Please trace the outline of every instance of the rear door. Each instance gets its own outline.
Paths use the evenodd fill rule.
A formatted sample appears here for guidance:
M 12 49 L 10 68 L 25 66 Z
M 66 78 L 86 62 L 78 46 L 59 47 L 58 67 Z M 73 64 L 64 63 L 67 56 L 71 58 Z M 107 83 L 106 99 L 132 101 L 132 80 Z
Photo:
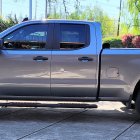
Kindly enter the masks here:
M 0 95 L 13 96 L 50 96 L 50 73 L 51 51 L 51 44 L 52 34 L 50 30 L 53 25 L 45 24 L 31 24 L 33 25 L 24 26 L 9 34 L 3 38 L 4 42 L 3 49 L 1 50 L 0 57 Z
M 92 42 L 90 41 L 91 33 L 94 34 L 91 36 L 94 36 L 95 32 L 94 27 L 91 27 L 87 24 L 68 24 L 70 23 L 65 24 L 61 23 L 63 24 L 56 24 L 55 27 L 55 37 L 56 41 L 52 52 L 51 67 L 51 91 L 52 95 L 56 96 L 67 97 L 95 97 L 97 92 L 97 77 L 96 79 L 97 72 L 96 67 L 97 69 L 97 62 L 96 47 L 95 38 L 93 38 Z

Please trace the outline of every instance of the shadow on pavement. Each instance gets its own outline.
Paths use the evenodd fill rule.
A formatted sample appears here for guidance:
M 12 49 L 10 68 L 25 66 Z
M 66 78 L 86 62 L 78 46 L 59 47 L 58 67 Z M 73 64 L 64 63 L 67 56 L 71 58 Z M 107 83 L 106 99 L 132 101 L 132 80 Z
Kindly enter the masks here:
M 128 110 L 124 107 L 122 107 L 121 110 L 115 109 L 111 110 L 93 109 L 71 109 L 47 108 L 0 108 L 0 121 L 11 121 L 15 120 L 20 121 L 26 120 L 27 121 L 41 121 L 54 120 L 63 116 L 72 116 L 73 119 L 74 117 L 74 121 L 78 121 L 82 122 L 85 120 L 82 120 L 83 116 L 88 118 L 90 115 L 90 119 L 92 117 L 93 121 L 95 119 L 96 121 L 105 120 L 103 121 L 112 120 L 120 120 L 130 121 L 134 121 L 139 119 L 139 116 L 132 110 Z M 78 118 L 77 116 L 78 114 Z M 68 119 L 67 121 L 69 121 Z

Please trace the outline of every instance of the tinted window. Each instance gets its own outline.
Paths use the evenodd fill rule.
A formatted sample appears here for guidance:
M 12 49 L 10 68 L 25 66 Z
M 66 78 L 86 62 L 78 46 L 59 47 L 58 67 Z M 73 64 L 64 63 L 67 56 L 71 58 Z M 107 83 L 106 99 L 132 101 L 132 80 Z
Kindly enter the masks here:
M 23 27 L 13 32 L 4 38 L 4 48 L 7 49 L 45 49 L 45 48 L 47 41 L 47 25 L 43 25 L 44 24 L 40 25 L 31 25 Z
M 61 24 L 60 27 L 60 49 L 78 49 L 83 47 L 87 45 L 87 34 L 90 32 L 87 32 L 87 30 L 86 25 L 82 25 L 68 24 Z

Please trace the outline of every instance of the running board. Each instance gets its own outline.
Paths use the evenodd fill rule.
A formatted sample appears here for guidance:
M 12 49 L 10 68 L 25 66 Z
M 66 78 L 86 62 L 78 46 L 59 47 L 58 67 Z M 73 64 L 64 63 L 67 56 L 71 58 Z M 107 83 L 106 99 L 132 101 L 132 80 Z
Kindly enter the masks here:
M 44 107 L 59 108 L 95 108 L 99 107 L 95 104 L 85 104 L 71 103 L 60 103 L 52 104 L 38 103 L 30 103 L 24 102 L 26 103 L 22 102 L 23 103 L 19 102 L 10 102 L 6 103 L 0 103 L 0 106 L 6 107 L 10 106 L 11 107 Z
M 23 101 L 70 101 L 74 102 L 72 101 L 79 102 L 90 102 L 97 101 L 96 98 L 97 97 L 64 97 L 50 96 L 12 96 L 4 95 L 0 95 L 0 100 L 10 100 L 21 101 L 25 100 Z

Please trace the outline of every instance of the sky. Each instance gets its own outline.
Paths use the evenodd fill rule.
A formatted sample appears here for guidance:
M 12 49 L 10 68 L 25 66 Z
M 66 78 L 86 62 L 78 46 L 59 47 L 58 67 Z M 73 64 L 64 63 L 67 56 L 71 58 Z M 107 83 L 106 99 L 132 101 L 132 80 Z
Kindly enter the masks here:
M 10 14 L 14 15 L 16 14 L 18 18 L 22 18 L 30 16 L 29 15 L 29 0 L 2 0 L 2 15 L 3 17 L 7 17 Z M 119 10 L 119 6 L 120 0 L 79 0 L 82 8 L 83 9 L 87 6 L 91 7 L 91 8 L 95 6 L 96 5 L 100 6 L 109 16 L 113 18 L 118 19 Z M 45 15 L 45 0 L 32 0 L 33 2 L 33 6 L 32 10 L 33 14 L 32 16 L 34 20 L 35 18 L 35 2 L 37 1 L 36 19 L 44 19 Z M 72 12 L 74 8 L 74 0 L 67 0 L 68 2 L 68 8 L 69 12 Z M 61 2 L 59 6 L 58 4 L 56 8 L 60 13 L 60 9 L 62 9 L 63 11 L 64 8 L 62 3 Z

